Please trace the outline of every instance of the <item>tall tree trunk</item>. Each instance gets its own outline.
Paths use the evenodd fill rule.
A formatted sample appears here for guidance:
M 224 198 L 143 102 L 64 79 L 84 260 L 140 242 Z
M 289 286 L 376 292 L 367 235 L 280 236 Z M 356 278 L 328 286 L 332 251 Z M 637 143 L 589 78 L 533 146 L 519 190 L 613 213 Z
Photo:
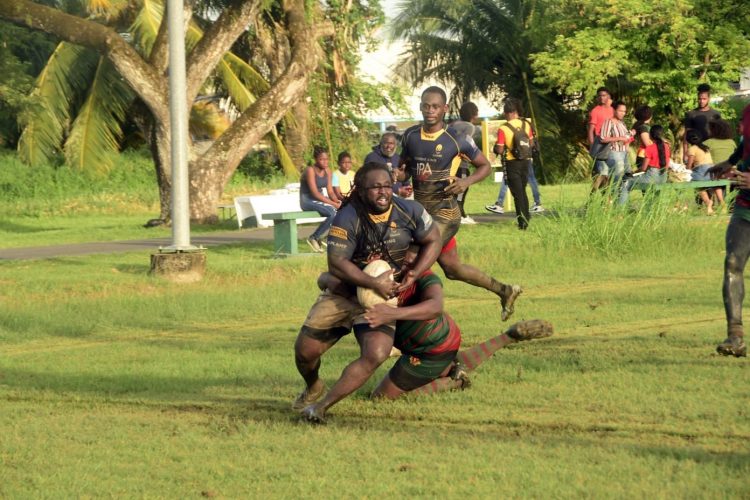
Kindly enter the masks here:
M 309 105 L 305 99 L 302 99 L 292 107 L 292 113 L 296 122 L 285 130 L 286 147 L 292 159 L 297 167 L 300 171 L 304 168 L 304 154 L 309 151 L 310 141 L 310 126 Z

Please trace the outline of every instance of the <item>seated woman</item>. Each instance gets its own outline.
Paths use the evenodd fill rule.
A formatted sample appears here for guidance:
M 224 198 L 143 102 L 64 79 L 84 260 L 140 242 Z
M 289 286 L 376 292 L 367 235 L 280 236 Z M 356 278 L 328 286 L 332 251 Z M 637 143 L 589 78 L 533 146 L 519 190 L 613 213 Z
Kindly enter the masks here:
M 692 172 L 691 177 L 691 181 L 706 181 L 711 180 L 708 171 L 713 166 L 714 162 L 708 147 L 702 141 L 700 134 L 695 130 L 687 130 L 686 137 L 686 141 L 689 146 L 687 152 L 688 159 L 686 168 Z M 701 190 L 699 194 L 705 206 L 708 215 L 714 214 L 712 197 L 707 190 Z M 721 189 L 717 189 L 715 193 L 720 204 L 724 205 L 723 193 Z
M 669 143 L 663 139 L 663 127 L 659 125 L 653 125 L 649 131 L 649 137 L 652 143 L 645 147 L 642 162 L 639 167 L 640 175 L 631 178 L 625 183 L 621 192 L 619 201 L 620 205 L 626 204 L 628 200 L 630 191 L 635 187 L 643 189 L 650 184 L 661 184 L 666 182 L 666 172 L 670 160 L 671 152 Z
M 330 228 L 337 209 L 341 203 L 336 199 L 332 185 L 332 174 L 329 168 L 329 157 L 327 151 L 323 148 L 316 146 L 314 150 L 314 164 L 305 168 L 302 173 L 300 187 L 300 205 L 303 210 L 317 211 L 322 216 L 326 218 L 307 240 L 308 245 L 316 252 L 321 253 L 325 244 L 322 239 Z

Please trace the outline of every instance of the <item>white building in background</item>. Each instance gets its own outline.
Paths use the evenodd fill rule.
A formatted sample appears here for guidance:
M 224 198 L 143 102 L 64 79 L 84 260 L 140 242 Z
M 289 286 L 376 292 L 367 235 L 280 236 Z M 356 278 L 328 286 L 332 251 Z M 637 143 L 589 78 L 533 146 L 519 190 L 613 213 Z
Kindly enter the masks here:
M 404 45 L 400 42 L 391 43 L 387 40 L 386 29 L 381 28 L 375 37 L 381 42 L 374 52 L 363 51 L 359 71 L 363 78 L 383 84 L 405 72 L 399 68 L 399 61 L 404 51 Z M 454 85 L 445 82 L 435 81 L 425 83 L 405 94 L 409 113 L 403 116 L 394 115 L 388 110 L 384 108 L 369 113 L 367 117 L 370 121 L 381 124 L 381 128 L 385 129 L 388 124 L 406 121 L 418 121 L 422 119 L 419 107 L 421 91 L 432 84 L 442 87 L 448 94 Z M 480 118 L 495 117 L 500 112 L 480 96 L 472 96 L 472 101 L 478 106 Z M 394 16 L 397 0 L 380 0 L 386 15 L 386 26 Z M 409 86 L 405 79 L 401 78 L 397 83 Z

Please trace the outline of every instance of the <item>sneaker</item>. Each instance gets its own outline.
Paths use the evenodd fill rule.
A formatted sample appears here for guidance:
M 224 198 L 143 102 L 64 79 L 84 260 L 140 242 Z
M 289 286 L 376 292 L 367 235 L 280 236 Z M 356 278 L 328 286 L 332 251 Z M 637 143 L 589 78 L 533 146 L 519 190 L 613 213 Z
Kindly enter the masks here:
M 726 356 L 745 357 L 747 353 L 746 345 L 743 338 L 735 335 L 731 335 L 720 344 L 716 348 L 718 354 Z
M 322 239 L 318 240 L 318 242 L 322 249 L 326 250 L 328 246 L 327 241 L 327 237 L 326 239 Z
M 474 219 L 469 216 L 465 217 L 462 217 L 460 223 L 462 224 L 473 225 L 477 224 L 477 223 Z
M 323 253 L 324 250 L 321 246 L 320 242 L 316 239 L 312 237 L 308 237 L 306 240 L 307 243 L 314 252 L 319 253 Z
M 553 334 L 553 328 L 552 324 L 544 320 L 526 320 L 513 325 L 504 333 L 516 341 L 524 341 L 533 339 L 549 337 Z
M 534 204 L 531 209 L 531 212 L 538 213 L 540 213 L 545 211 L 545 208 L 540 204 Z
M 500 205 L 494 204 L 496 205 L 493 205 L 485 206 L 485 209 L 491 212 L 498 214 L 504 214 L 504 208 Z
M 299 412 L 316 401 L 326 392 L 326 388 L 325 384 L 321 384 L 318 390 L 314 390 L 312 391 L 308 388 L 301 392 L 295 400 L 292 405 L 292 410 Z
M 448 377 L 455 381 L 461 381 L 460 389 L 463 390 L 469 388 L 471 385 L 471 381 L 466 368 L 463 364 L 458 361 L 454 361 L 454 363 L 451 369 L 448 374 Z
M 501 294 L 500 297 L 502 309 L 501 318 L 502 321 L 507 321 L 514 312 L 514 303 L 517 298 L 523 291 L 519 285 L 505 285 L 503 289 L 505 293 Z

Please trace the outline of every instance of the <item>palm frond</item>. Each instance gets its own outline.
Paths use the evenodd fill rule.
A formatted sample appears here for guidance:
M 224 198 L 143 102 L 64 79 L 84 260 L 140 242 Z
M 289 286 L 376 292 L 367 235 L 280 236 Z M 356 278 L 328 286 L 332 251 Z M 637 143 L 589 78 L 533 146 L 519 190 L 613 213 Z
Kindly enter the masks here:
M 86 99 L 79 110 L 64 148 L 67 164 L 76 169 L 106 172 L 112 166 L 112 159 L 119 149 L 119 143 L 122 137 L 121 123 L 124 119 L 129 105 L 134 98 L 134 94 L 121 78 L 108 59 L 101 56 Z
M 224 59 L 238 76 L 241 80 L 253 93 L 258 94 L 263 93 L 269 90 L 270 86 L 264 77 L 253 67 L 232 52 L 227 52 L 223 57 Z
M 130 28 L 130 32 L 133 34 L 136 47 L 142 55 L 146 56 L 150 55 L 154 43 L 158 34 L 164 12 L 164 6 L 162 2 L 158 0 L 142 0 L 142 7 Z
M 86 12 L 95 18 L 102 18 L 108 20 L 118 16 L 128 5 L 127 0 L 84 0 L 83 2 Z
M 56 48 L 38 77 L 31 95 L 33 104 L 20 115 L 19 123 L 23 129 L 18 145 L 19 158 L 27 164 L 34 165 L 49 161 L 59 149 L 70 120 L 70 110 L 88 86 L 96 65 L 97 56 L 93 51 L 62 41 Z
M 191 136 L 195 138 L 215 140 L 231 125 L 230 121 L 226 114 L 222 111 L 212 102 L 196 102 L 191 109 L 190 113 L 189 128 Z
M 275 128 L 273 128 L 269 134 L 271 137 L 283 171 L 289 177 L 299 175 L 299 171 L 284 145 Z
M 224 86 L 237 108 L 242 112 L 255 102 L 257 98 L 244 84 L 240 76 L 225 59 L 227 58 L 222 58 L 217 67 L 218 73 Z

